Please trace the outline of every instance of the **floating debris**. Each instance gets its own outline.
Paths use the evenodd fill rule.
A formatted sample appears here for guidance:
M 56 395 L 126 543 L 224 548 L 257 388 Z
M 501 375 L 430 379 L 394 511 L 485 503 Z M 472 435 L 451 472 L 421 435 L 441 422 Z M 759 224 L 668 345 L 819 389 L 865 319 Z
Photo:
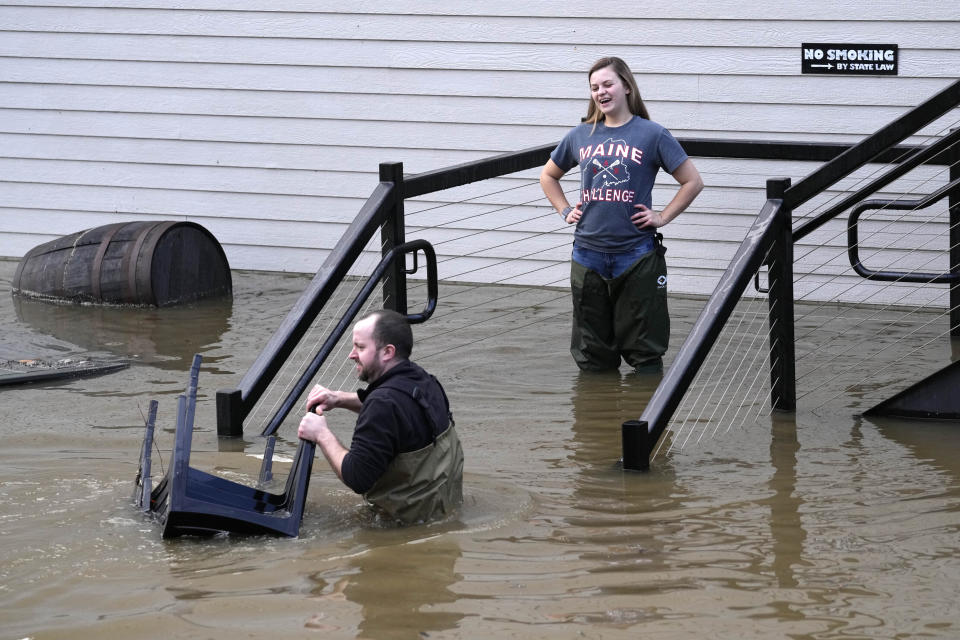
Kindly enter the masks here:
M 82 358 L 67 358 L 54 361 L 39 359 L 5 360 L 0 362 L 0 386 L 5 386 L 32 383 L 37 382 L 100 375 L 110 373 L 124 369 L 129 366 L 129 362 L 105 362 Z

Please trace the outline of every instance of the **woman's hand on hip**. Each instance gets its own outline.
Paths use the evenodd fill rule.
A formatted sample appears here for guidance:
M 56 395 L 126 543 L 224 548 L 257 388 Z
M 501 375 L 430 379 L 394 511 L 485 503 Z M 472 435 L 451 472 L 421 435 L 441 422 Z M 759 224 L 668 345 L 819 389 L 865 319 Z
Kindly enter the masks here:
M 661 213 L 655 211 L 643 204 L 633 205 L 636 211 L 631 217 L 631 221 L 638 229 L 649 228 L 658 228 L 664 226 L 666 223 Z

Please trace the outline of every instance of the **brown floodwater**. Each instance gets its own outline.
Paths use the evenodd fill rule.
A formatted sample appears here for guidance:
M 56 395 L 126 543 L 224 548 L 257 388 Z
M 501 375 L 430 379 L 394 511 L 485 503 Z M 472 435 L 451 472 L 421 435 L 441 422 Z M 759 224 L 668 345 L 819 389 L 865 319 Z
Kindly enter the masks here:
M 14 299 L 9 290 L 16 263 L 0 261 L 0 359 L 88 357 L 129 360 L 130 368 L 105 376 L 0 389 L 0 635 L 4 638 L 639 638 L 960 638 L 956 593 L 960 590 L 960 424 L 877 422 L 858 417 L 872 389 L 866 384 L 804 396 L 797 414 L 763 414 L 750 426 L 710 428 L 711 436 L 659 454 L 648 474 L 619 471 L 621 422 L 638 417 L 659 379 L 655 376 L 579 374 L 569 356 L 569 299 L 562 290 L 444 285 L 436 317 L 416 329 L 415 358 L 442 380 L 451 399 L 466 456 L 465 505 L 454 521 L 400 529 L 378 527 L 359 498 L 344 488 L 318 457 L 298 539 L 227 536 L 162 540 L 157 524 L 133 509 L 131 499 L 148 401 L 160 400 L 154 469 L 166 464 L 172 446 L 176 395 L 183 392 L 192 354 L 204 355 L 191 465 L 246 483 L 255 483 L 264 442 L 255 436 L 220 442 L 213 422 L 215 390 L 235 386 L 308 281 L 306 276 L 236 272 L 233 300 L 165 310 L 61 306 Z M 671 300 L 675 337 L 684 335 L 702 302 Z M 281 427 L 277 472 L 296 447 L 295 415 Z M 920 369 L 950 362 L 951 342 L 939 340 Z M 353 386 L 350 366 L 320 376 L 326 384 Z M 333 430 L 349 441 L 352 418 L 332 412 Z M 918 378 L 906 363 L 897 369 L 904 378 Z

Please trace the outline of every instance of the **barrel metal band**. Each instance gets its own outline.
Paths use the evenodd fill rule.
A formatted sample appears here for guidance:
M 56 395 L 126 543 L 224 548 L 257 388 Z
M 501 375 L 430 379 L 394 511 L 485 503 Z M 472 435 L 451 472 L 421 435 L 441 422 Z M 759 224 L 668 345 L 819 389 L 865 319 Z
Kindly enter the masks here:
M 132 252 L 128 273 L 129 290 L 135 303 L 142 304 L 155 304 L 153 298 L 152 275 L 152 263 L 155 249 L 159 241 L 170 228 L 181 223 L 177 221 L 157 223 L 139 235 Z M 143 283 L 145 290 L 141 292 L 138 288 L 137 273 L 140 262 L 145 256 L 151 264 L 147 265 L 144 272 L 146 276 Z M 148 249 L 141 256 L 141 250 L 146 243 Z M 146 242 L 149 236 L 150 242 Z
M 114 223 L 106 232 L 102 238 L 91 267 L 91 290 L 94 301 L 101 301 L 101 277 L 103 260 L 113 238 L 121 228 L 130 223 Z

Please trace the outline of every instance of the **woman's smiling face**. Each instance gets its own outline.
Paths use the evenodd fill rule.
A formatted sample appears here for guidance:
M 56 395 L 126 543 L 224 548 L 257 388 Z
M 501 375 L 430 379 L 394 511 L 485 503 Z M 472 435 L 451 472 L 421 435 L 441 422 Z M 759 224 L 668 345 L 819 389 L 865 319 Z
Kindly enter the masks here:
M 627 100 L 629 90 L 611 66 L 607 66 L 595 71 L 590 77 L 590 85 L 591 95 L 598 108 L 609 121 L 612 115 L 614 120 L 618 120 L 624 115 L 629 113 L 629 106 Z

